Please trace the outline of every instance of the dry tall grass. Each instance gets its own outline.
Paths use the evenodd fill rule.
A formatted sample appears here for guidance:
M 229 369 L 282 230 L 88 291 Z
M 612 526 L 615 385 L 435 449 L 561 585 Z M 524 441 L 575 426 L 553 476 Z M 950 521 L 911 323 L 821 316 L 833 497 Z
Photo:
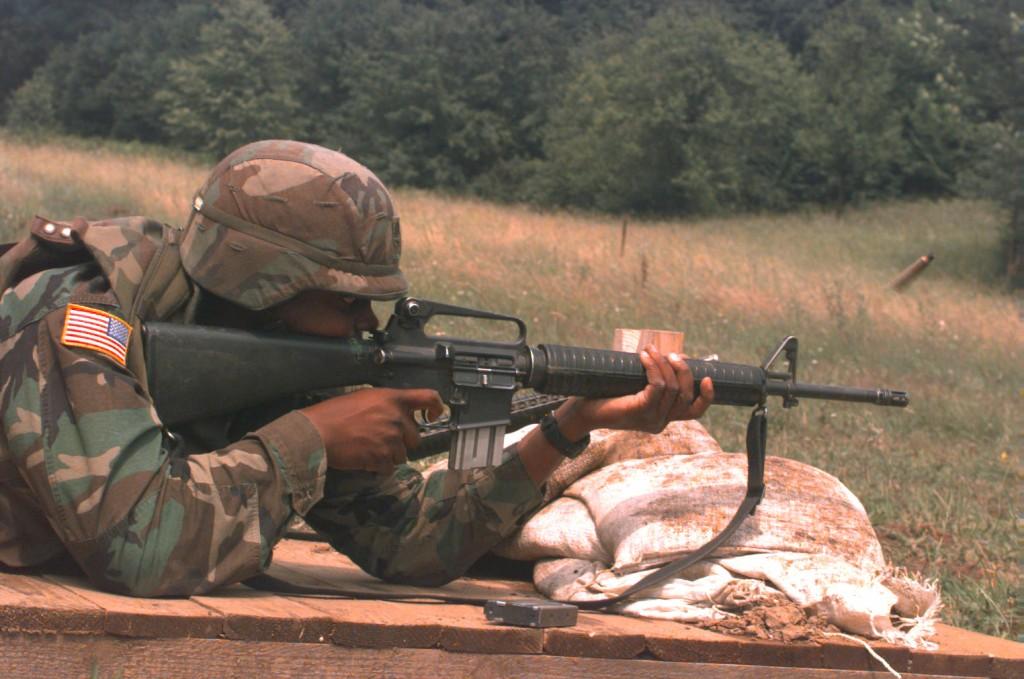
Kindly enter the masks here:
M 26 213 L 14 210 L 43 211 L 46 207 L 61 212 L 53 218 L 68 217 L 82 214 L 95 218 L 134 213 L 144 206 L 147 214 L 165 221 L 177 222 L 186 217 L 191 198 L 209 168 L 184 163 L 148 148 L 127 156 L 123 150 L 100 145 L 69 147 L 60 143 L 24 144 L 0 135 L 0 195 L 3 199 L 1 218 L 13 226 L 12 219 Z
M 405 235 L 403 263 L 416 295 L 520 316 L 530 324 L 530 340 L 607 346 L 615 327 L 652 327 L 685 330 L 690 354 L 719 353 L 725 361 L 756 362 L 786 333 L 800 336 L 802 380 L 909 389 L 914 403 L 906 412 L 860 406 L 805 402 L 791 414 L 773 410 L 769 451 L 811 462 L 840 477 L 865 503 L 892 562 L 941 578 L 950 622 L 991 633 L 1014 636 L 1021 628 L 1015 599 L 1021 580 L 1014 508 L 1007 498 L 1017 496 L 1020 488 L 1024 325 L 1016 301 L 992 280 L 998 245 L 997 217 L 983 204 L 961 201 L 880 205 L 837 215 L 825 212 L 670 222 L 629 221 L 622 252 L 622 218 L 542 212 L 416 191 L 396 191 Z M 11 236 L 35 211 L 55 218 L 140 213 L 180 224 L 209 164 L 171 158 L 157 150 L 57 142 L 31 145 L 0 135 L 0 238 Z M 744 415 L 733 409 L 713 409 L 706 421 L 727 448 L 741 449 Z M 936 254 L 936 261 L 906 293 L 893 293 L 885 285 L 900 270 L 926 251 Z M 477 328 L 456 324 L 453 332 L 479 332 Z
M 628 224 L 625 251 L 620 257 L 622 222 L 618 219 L 539 213 L 464 199 L 441 199 L 425 192 L 398 192 L 406 233 L 406 262 L 412 272 L 430 275 L 441 269 L 455 294 L 491 294 L 513 280 L 517 288 L 541 291 L 558 305 L 549 314 L 585 309 L 619 323 L 623 317 L 681 327 L 705 337 L 707 331 L 692 327 L 691 316 L 678 313 L 686 308 L 704 318 L 707 314 L 744 317 L 747 323 L 760 324 L 783 316 L 798 318 L 809 330 L 822 323 L 851 321 L 870 310 L 870 323 L 883 335 L 918 338 L 939 333 L 950 338 L 984 342 L 988 351 L 1020 351 L 1020 327 L 1012 299 L 941 270 L 946 256 L 974 240 L 973 248 L 990 246 L 995 220 L 981 205 L 962 202 L 903 204 L 867 209 L 838 218 L 831 214 Z M 925 252 L 937 252 L 937 263 L 907 295 L 892 294 L 886 283 L 904 266 Z M 566 333 L 579 339 L 579 329 L 563 323 Z M 608 340 L 602 327 L 594 341 Z M 962 228 L 968 235 L 949 238 Z M 610 313 L 591 308 L 604 305 Z M 426 286 L 442 285 L 430 279 Z

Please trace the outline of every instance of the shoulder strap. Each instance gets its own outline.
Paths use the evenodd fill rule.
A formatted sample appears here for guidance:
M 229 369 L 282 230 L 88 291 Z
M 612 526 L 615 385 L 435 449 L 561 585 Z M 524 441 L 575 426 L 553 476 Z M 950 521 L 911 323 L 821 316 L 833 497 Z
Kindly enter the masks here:
M 134 317 L 142 319 L 165 319 L 187 301 L 191 294 L 191 288 L 183 268 L 179 244 L 181 230 L 164 224 L 163 242 L 144 273 L 143 277 L 129 313 Z
M 128 357 L 128 367 L 148 392 L 141 327 L 141 321 L 166 318 L 185 303 L 191 295 L 191 288 L 182 265 L 179 243 L 180 230 L 164 224 L 162 243 L 147 267 L 130 309 L 126 310 L 129 323 L 138 330 L 132 334 Z

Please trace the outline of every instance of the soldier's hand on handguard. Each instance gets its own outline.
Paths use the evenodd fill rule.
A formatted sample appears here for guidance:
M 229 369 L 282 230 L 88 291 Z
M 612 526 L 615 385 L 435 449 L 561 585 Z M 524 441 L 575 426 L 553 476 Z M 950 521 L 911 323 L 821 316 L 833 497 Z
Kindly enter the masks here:
M 443 403 L 437 392 L 429 389 L 398 389 L 374 388 L 361 390 L 326 400 L 301 410 L 318 431 L 325 445 L 329 467 L 340 470 L 354 470 L 390 474 L 396 466 L 406 461 L 408 451 L 416 448 L 421 443 L 414 412 L 424 410 L 432 420 L 440 417 L 443 411 Z
M 609 399 L 580 399 L 566 415 L 581 418 L 589 428 L 626 429 L 658 433 L 671 421 L 694 419 L 701 417 L 714 400 L 713 380 L 706 377 L 699 386 L 695 385 L 684 355 L 673 353 L 665 356 L 653 345 L 648 345 L 640 354 L 640 359 L 647 373 L 648 385 L 637 394 Z
M 692 374 L 682 355 L 663 355 L 651 344 L 639 356 L 647 374 L 648 385 L 641 391 L 632 395 L 603 399 L 571 398 L 554 413 L 560 432 L 570 442 L 583 440 L 593 429 L 627 429 L 658 433 L 671 421 L 699 418 L 707 409 L 715 398 L 711 378 L 705 378 L 699 386 L 696 397 Z M 520 457 L 527 472 L 536 483 L 541 484 L 563 459 L 557 450 L 546 441 L 539 431 L 533 431 L 525 437 L 519 446 Z

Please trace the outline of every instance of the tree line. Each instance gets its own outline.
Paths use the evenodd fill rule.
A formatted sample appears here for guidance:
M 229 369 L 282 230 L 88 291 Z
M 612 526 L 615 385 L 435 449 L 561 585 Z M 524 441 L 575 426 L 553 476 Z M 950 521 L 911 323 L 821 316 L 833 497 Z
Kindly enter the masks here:
M 85 12 L 75 2 L 8 0 L 0 16 L 0 113 L 8 127 L 152 142 L 220 155 L 256 137 L 300 138 L 343 150 L 371 167 L 388 183 L 473 193 L 494 199 L 638 214 L 695 214 L 786 209 L 809 204 L 840 207 L 867 199 L 965 194 L 991 197 L 1007 211 L 1007 268 L 1017 285 L 1024 279 L 1024 140 L 1020 134 L 1024 115 L 1024 0 L 254 0 L 92 0 Z

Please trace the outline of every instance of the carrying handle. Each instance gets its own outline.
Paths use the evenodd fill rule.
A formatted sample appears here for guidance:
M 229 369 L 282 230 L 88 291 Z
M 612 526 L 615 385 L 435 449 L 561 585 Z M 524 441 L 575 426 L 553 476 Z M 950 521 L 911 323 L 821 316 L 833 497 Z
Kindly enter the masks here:
M 399 326 L 406 330 L 415 330 L 425 335 L 424 328 L 431 319 L 437 316 L 445 316 L 460 317 L 510 322 L 516 325 L 518 335 L 515 340 L 506 342 L 488 342 L 484 343 L 495 346 L 521 347 L 526 345 L 527 327 L 521 319 L 511 316 L 410 297 L 400 299 L 396 303 L 394 315 L 398 322 Z M 393 330 L 389 325 L 388 331 Z

